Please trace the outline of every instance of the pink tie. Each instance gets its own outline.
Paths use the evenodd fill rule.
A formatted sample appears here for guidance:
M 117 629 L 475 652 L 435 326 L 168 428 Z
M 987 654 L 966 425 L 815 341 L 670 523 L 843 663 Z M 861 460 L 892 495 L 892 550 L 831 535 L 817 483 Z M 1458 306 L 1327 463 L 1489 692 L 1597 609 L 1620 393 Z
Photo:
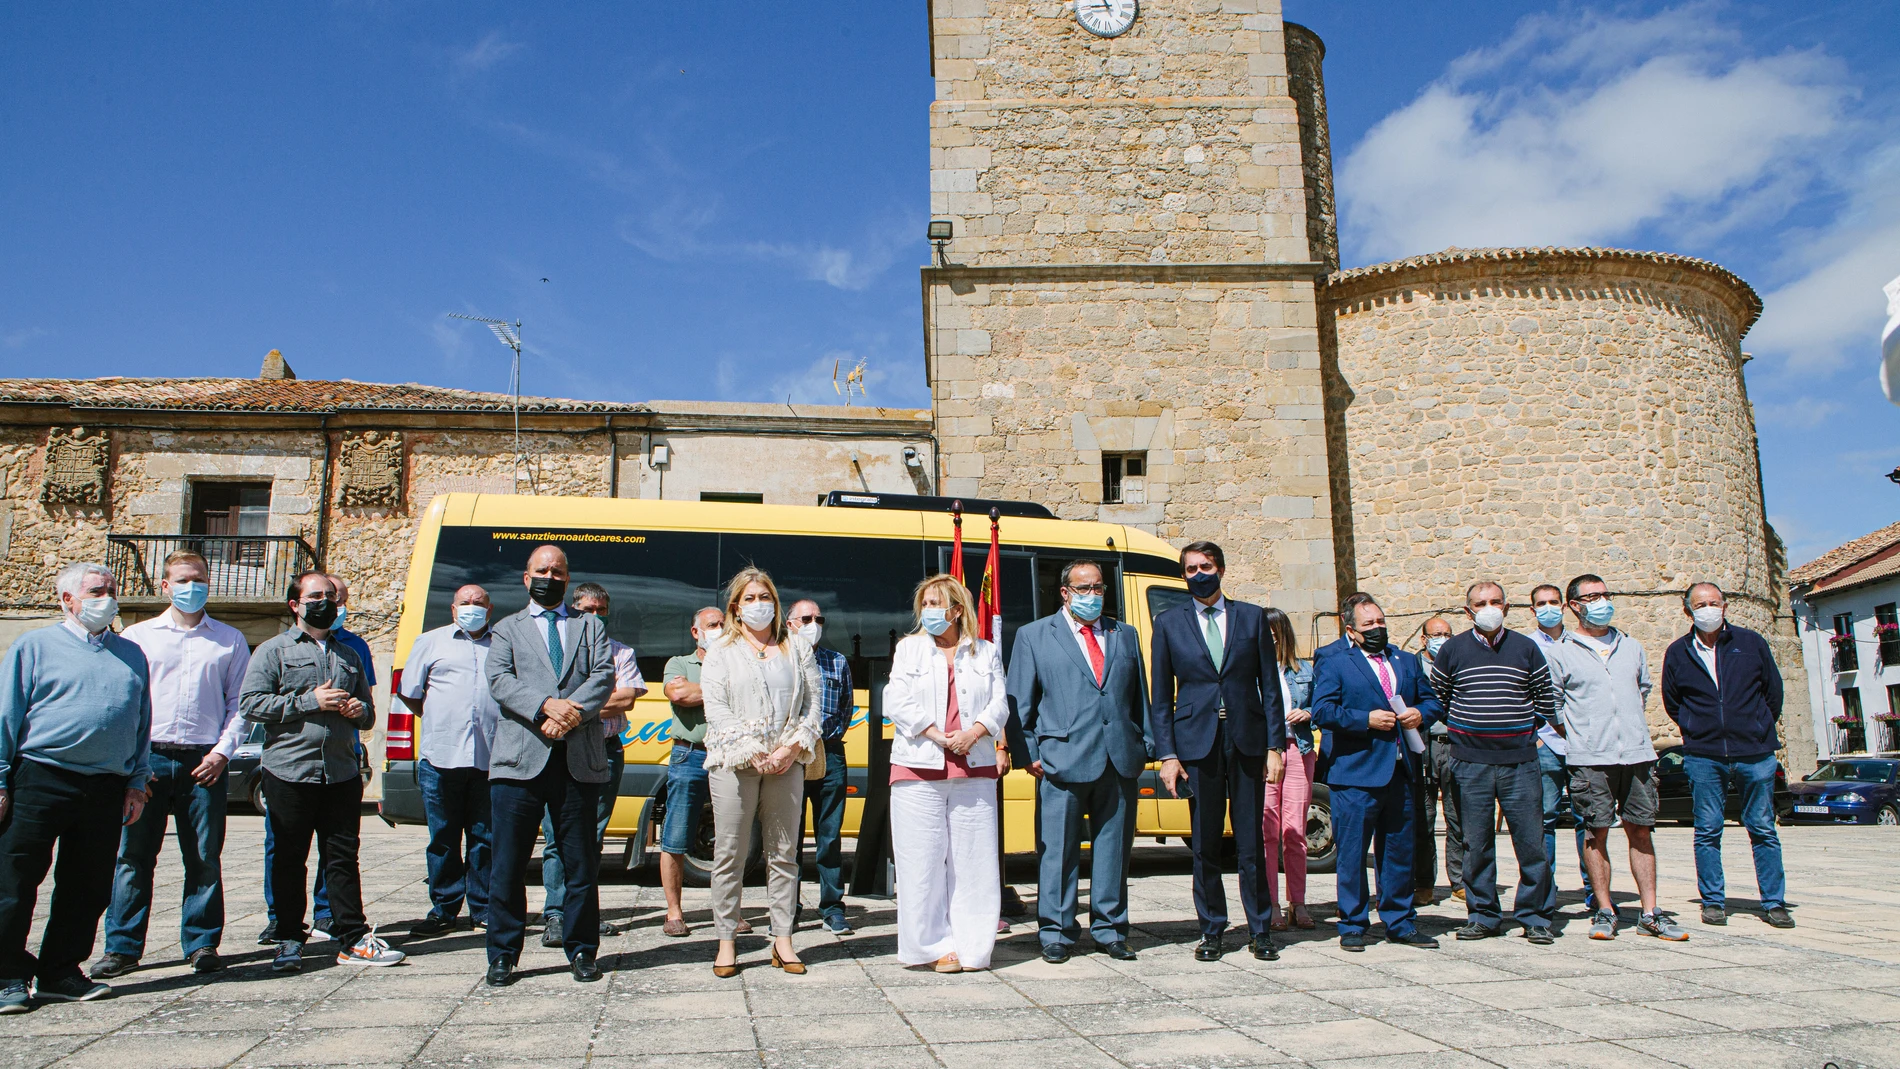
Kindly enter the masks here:
M 1391 699 L 1395 692 L 1395 685 L 1385 658 L 1381 657 L 1376 657 L 1371 659 L 1376 669 L 1379 680 L 1387 698 Z

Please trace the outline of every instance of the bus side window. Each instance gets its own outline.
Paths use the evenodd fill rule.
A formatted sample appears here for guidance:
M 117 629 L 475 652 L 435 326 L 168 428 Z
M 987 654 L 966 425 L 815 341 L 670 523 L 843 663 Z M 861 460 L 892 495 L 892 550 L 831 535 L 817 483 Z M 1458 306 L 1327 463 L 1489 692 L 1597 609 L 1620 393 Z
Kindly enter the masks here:
M 1063 602 L 1060 594 L 1062 569 L 1073 560 L 1092 560 L 1103 569 L 1106 588 L 1103 611 L 1105 617 L 1126 620 L 1121 604 L 1121 575 L 1118 561 L 1112 554 L 1090 555 L 1081 551 L 1070 557 L 1039 552 L 1036 560 L 1038 587 L 1038 615 L 1047 616 L 1061 610 Z

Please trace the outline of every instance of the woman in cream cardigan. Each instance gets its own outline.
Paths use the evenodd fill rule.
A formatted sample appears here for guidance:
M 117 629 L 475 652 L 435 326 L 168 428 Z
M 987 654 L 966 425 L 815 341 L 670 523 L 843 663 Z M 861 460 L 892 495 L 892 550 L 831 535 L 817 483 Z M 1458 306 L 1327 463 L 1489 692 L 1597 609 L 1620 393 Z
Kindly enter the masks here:
M 975 612 L 963 583 L 940 574 L 922 582 L 913 596 L 918 629 L 898 643 L 884 697 L 885 716 L 892 724 L 890 819 L 897 888 L 898 957 L 906 965 L 932 964 L 938 973 L 988 968 L 996 938 L 1000 911 L 997 835 L 998 743 L 1009 717 L 1004 670 L 995 644 L 974 637 Z
M 798 892 L 797 850 L 802 828 L 807 765 L 822 757 L 819 677 L 811 644 L 787 631 L 778 593 L 769 575 L 754 567 L 740 571 L 728 584 L 724 627 L 705 651 L 700 680 L 707 728 L 705 765 L 716 822 L 711 888 L 718 949 L 713 972 L 724 978 L 738 973 L 735 938 L 740 919 L 741 889 L 753 822 L 759 822 L 768 874 L 773 965 L 795 975 L 806 971 L 791 946 Z

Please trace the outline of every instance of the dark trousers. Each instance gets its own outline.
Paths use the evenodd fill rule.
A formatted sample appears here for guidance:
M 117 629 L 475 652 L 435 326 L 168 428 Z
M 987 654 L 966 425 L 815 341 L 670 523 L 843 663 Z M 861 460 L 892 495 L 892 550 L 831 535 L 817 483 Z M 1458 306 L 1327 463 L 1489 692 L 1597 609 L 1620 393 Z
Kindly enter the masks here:
M 825 775 L 819 780 L 806 782 L 806 798 L 812 808 L 815 863 L 819 887 L 819 916 L 843 915 L 842 830 L 847 792 L 847 768 L 843 740 L 824 741 L 826 766 Z
M 1451 745 L 1447 736 L 1431 736 L 1428 744 L 1434 780 L 1425 790 L 1426 797 L 1434 802 L 1441 800 L 1445 827 L 1445 869 L 1450 886 L 1455 890 L 1463 887 L 1463 866 L 1465 854 L 1460 789 L 1451 768 Z M 1419 870 L 1425 873 L 1418 882 L 1423 886 L 1435 870 L 1435 859 L 1431 870 Z M 1435 812 L 1428 818 L 1435 824 Z
M 0 824 L 0 981 L 24 981 L 35 978 L 44 983 L 81 975 L 80 966 L 91 954 L 98 924 L 109 903 L 127 783 L 126 776 L 77 774 L 30 760 L 20 760 L 14 765 L 8 814 Z M 40 886 L 51 867 L 55 884 L 37 958 L 25 949 Z M 57 866 L 53 864 L 55 843 L 58 847 Z
M 541 836 L 543 843 L 542 880 L 544 895 L 543 915 L 563 915 L 566 892 L 565 866 L 559 836 L 554 832 L 551 809 L 542 815 Z M 600 785 L 596 809 L 594 883 L 597 888 L 601 850 L 618 796 L 618 788 L 624 766 L 624 750 L 610 742 L 607 748 L 609 778 L 607 783 Z
M 1045 775 L 1038 783 L 1040 842 L 1038 912 L 1042 945 L 1072 945 L 1080 936 L 1076 922 L 1080 869 L 1080 845 L 1086 838 L 1091 844 L 1090 935 L 1098 946 L 1126 940 L 1129 929 L 1127 894 L 1127 862 L 1136 826 L 1136 779 L 1123 779 L 1111 766 L 1097 779 L 1084 782 L 1062 782 Z
M 564 746 L 555 745 L 541 774 L 531 780 L 490 779 L 494 848 L 489 890 L 487 948 L 489 961 L 520 961 L 527 917 L 526 872 L 544 813 L 550 818 L 555 843 L 563 860 L 564 889 L 563 914 L 564 949 L 570 961 L 580 954 L 595 955 L 599 940 L 599 905 L 596 881 L 600 849 L 596 831 L 601 784 L 575 782 L 567 772 Z
M 1268 925 L 1272 899 L 1265 881 L 1263 861 L 1264 756 L 1244 754 L 1235 749 L 1224 719 L 1217 727 L 1213 747 L 1205 758 L 1185 763 L 1191 795 L 1189 800 L 1193 847 L 1193 896 L 1203 936 L 1218 936 L 1226 931 L 1229 921 L 1222 871 L 1222 855 L 1230 813 L 1237 858 L 1240 899 L 1251 937 L 1270 937 Z
M 359 777 L 339 783 L 288 782 L 267 771 L 261 773 L 269 823 L 277 840 L 271 867 L 276 890 L 275 939 L 302 943 L 308 938 L 305 916 L 308 857 L 313 835 L 330 900 L 332 937 L 343 947 L 352 946 L 368 933 L 361 899 L 358 857 L 363 780 Z
M 204 747 L 166 752 L 154 749 L 149 756 L 152 774 L 147 786 L 152 795 L 138 821 L 122 830 L 110 908 L 105 921 L 105 952 L 142 957 L 148 932 L 156 866 L 169 821 L 174 824 L 184 875 L 181 944 L 185 956 L 203 948 L 218 948 L 224 924 L 224 902 L 221 878 L 221 850 L 225 839 L 228 777 L 222 776 L 209 787 L 198 783 L 190 775 L 212 748 Z
M 1364 857 L 1370 839 L 1378 872 L 1379 913 L 1389 935 L 1403 935 L 1415 930 L 1414 878 L 1415 777 L 1401 764 L 1395 769 L 1392 780 L 1380 787 L 1333 786 L 1331 803 L 1337 849 L 1337 924 L 1340 934 L 1364 934 L 1369 928 L 1371 908 Z
M 265 824 L 263 889 L 267 915 L 267 929 L 274 930 L 277 918 L 274 882 L 276 839 L 273 824 L 267 820 Z M 332 925 L 331 910 L 323 871 L 320 865 L 314 874 L 311 896 L 314 926 L 330 932 Z
M 1434 890 L 1437 861 L 1436 836 L 1436 788 L 1425 769 L 1421 767 L 1419 775 L 1411 778 L 1412 842 L 1412 867 L 1414 885 L 1418 891 Z M 1421 764 L 1429 758 L 1429 743 L 1427 754 L 1421 758 Z
M 417 772 L 430 839 L 425 852 L 432 917 L 453 921 L 466 902 L 471 919 L 485 923 L 491 858 L 491 815 L 489 785 L 485 768 L 437 768 L 426 760 L 417 762 Z
M 1535 759 L 1513 764 L 1487 764 L 1452 759 L 1453 772 L 1461 788 L 1461 801 L 1467 850 L 1464 874 L 1469 918 L 1494 929 L 1501 924 L 1501 895 L 1497 880 L 1495 812 L 1502 808 L 1521 874 L 1514 898 L 1514 916 L 1523 926 L 1549 926 L 1553 918 L 1555 893 L 1550 862 L 1543 847 L 1541 770 Z

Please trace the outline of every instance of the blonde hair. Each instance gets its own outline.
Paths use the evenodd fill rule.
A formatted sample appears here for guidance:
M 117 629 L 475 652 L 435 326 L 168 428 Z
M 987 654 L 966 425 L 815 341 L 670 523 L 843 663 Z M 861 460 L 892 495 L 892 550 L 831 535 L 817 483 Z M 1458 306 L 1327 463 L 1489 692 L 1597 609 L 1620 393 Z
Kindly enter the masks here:
M 956 623 L 959 639 L 976 639 L 976 610 L 967 589 L 962 582 L 947 574 L 938 574 L 925 579 L 915 588 L 913 596 L 913 608 L 916 626 L 912 634 L 927 634 L 922 627 L 923 598 L 929 590 L 941 587 L 946 591 L 942 596 L 946 603 L 946 608 L 953 607 L 960 611 Z
M 762 584 L 771 596 L 774 608 L 772 631 L 774 643 L 782 645 L 786 639 L 784 605 L 775 584 L 768 573 L 754 566 L 748 566 L 736 574 L 727 585 L 723 631 L 731 641 L 742 641 L 746 628 L 739 611 L 740 601 L 748 587 L 755 582 Z

